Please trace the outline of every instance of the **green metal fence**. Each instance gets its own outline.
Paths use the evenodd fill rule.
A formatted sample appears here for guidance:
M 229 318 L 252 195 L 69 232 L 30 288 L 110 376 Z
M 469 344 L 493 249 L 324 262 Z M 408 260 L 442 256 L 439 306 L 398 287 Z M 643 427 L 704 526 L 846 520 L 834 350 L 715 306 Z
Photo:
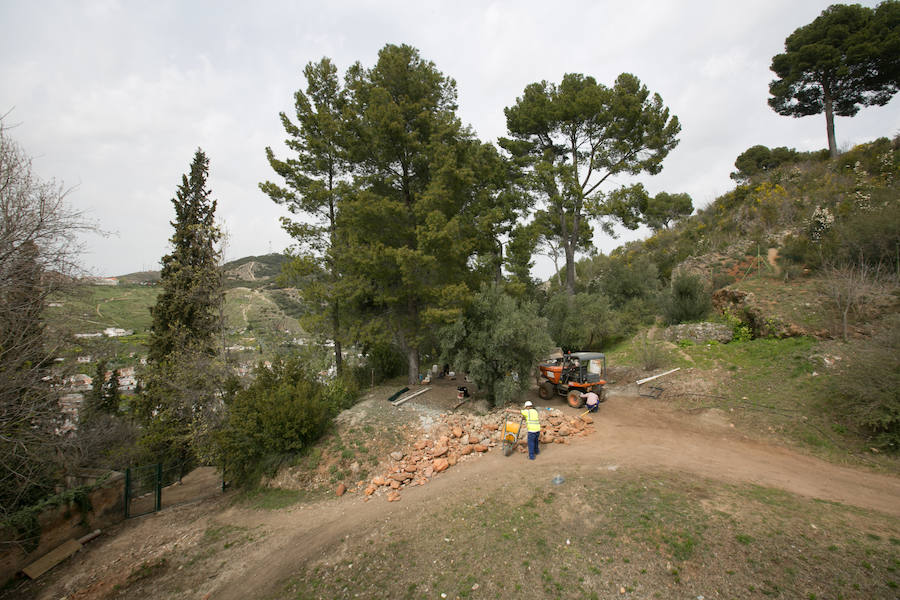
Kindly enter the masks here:
M 160 510 L 162 501 L 162 464 L 158 463 L 154 465 L 127 468 L 125 475 L 125 518 L 139 516 Z
M 163 467 L 162 463 L 128 468 L 125 473 L 125 517 L 130 518 L 158 511 L 162 508 L 211 497 L 224 492 L 224 483 L 221 476 L 221 470 L 211 466 L 194 467 L 190 462 Z

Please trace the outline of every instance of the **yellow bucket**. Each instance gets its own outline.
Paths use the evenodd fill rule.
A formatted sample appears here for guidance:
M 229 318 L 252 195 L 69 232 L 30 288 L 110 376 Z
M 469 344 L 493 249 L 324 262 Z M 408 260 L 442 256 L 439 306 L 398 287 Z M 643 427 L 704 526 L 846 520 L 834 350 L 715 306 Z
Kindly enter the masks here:
M 520 423 L 509 421 L 507 421 L 505 425 L 505 432 L 514 435 L 512 436 L 517 436 L 520 428 Z

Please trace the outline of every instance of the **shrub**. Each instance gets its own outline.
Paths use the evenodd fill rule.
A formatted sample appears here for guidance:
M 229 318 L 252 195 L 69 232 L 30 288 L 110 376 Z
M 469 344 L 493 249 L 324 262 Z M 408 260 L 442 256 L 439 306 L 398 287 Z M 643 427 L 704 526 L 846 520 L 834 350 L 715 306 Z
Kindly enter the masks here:
M 631 301 L 637 299 L 649 300 L 654 298 L 659 287 L 658 272 L 656 265 L 646 255 L 638 255 L 630 259 L 619 256 L 610 256 L 595 279 L 598 291 L 607 297 L 614 308 L 620 308 Z
M 444 328 L 441 333 L 442 345 L 445 359 L 472 378 L 480 390 L 484 390 L 492 404 L 501 404 L 517 399 L 522 392 L 527 389 L 531 381 L 530 375 L 535 363 L 549 351 L 552 343 L 547 333 L 546 320 L 539 316 L 536 304 L 507 295 L 500 286 L 485 286 L 464 310 L 463 318 Z
M 880 200 L 887 194 L 887 190 L 872 196 L 880 205 L 866 211 L 857 211 L 835 223 L 835 235 L 838 246 L 838 261 L 862 261 L 869 265 L 891 265 L 893 271 L 897 269 L 897 250 L 900 245 L 900 203 L 896 202 L 896 194 L 889 200 Z
M 341 405 L 347 401 L 348 391 L 343 383 L 321 384 L 297 358 L 275 360 L 271 369 L 260 364 L 255 371 L 255 381 L 245 390 L 238 391 L 230 402 L 224 427 L 218 432 L 217 441 L 222 460 L 228 475 L 239 485 L 254 484 L 265 468 L 276 469 L 286 457 L 295 455 L 321 437 L 329 428 Z
M 843 408 L 851 420 L 873 436 L 872 444 L 885 451 L 900 452 L 900 396 L 897 391 L 900 387 L 900 315 L 891 315 L 881 333 L 872 338 L 871 342 L 848 355 L 845 368 L 835 380 L 835 386 Z
M 723 314 L 724 321 L 732 328 L 732 342 L 737 342 L 750 341 L 752 338 L 752 329 L 750 325 L 743 322 L 736 316 L 726 310 Z
M 701 319 L 711 310 L 711 297 L 700 276 L 681 272 L 673 278 L 670 288 L 663 297 L 663 312 L 667 324 L 677 324 Z
M 365 364 L 354 369 L 354 377 L 359 385 L 366 385 L 372 382 L 379 383 L 406 373 L 407 367 L 406 358 L 397 347 L 386 344 L 379 344 L 371 347 L 366 354 L 366 360 Z
M 635 353 L 635 357 L 643 369 L 647 371 L 655 370 L 664 366 L 668 363 L 669 359 L 668 353 L 660 343 L 641 335 L 635 342 L 634 347 Z
M 550 298 L 545 308 L 550 335 L 556 345 L 567 350 L 599 350 L 624 334 L 617 314 L 612 311 L 608 300 L 603 294 L 578 294 L 571 296 L 564 293 L 560 293 Z

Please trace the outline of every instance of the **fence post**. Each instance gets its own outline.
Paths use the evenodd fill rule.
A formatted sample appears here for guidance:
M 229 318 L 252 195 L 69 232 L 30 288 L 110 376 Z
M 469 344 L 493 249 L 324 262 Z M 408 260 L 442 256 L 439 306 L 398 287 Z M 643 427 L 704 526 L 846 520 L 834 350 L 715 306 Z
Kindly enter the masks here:
M 130 515 L 129 516 L 130 499 L 131 477 L 131 471 L 130 467 L 126 468 L 125 477 L 125 489 L 124 493 L 125 505 L 125 518 L 128 519 Z
M 157 463 L 156 481 L 155 498 L 155 511 L 161 511 L 161 501 L 162 479 L 162 463 Z

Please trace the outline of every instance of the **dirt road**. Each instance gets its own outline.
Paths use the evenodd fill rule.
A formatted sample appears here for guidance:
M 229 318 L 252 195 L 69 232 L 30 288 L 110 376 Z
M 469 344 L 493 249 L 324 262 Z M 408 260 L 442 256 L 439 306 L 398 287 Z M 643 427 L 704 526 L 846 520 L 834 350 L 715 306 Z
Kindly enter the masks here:
M 519 454 L 507 458 L 495 451 L 442 474 L 427 485 L 406 490 L 400 503 L 377 501 L 362 503 L 359 498 L 343 499 L 282 514 L 271 514 L 257 525 L 279 529 L 266 546 L 244 558 L 247 571 L 236 571 L 216 584 L 211 597 L 236 600 L 260 594 L 259 586 L 287 578 L 297 563 L 341 543 L 345 536 L 377 535 L 382 528 L 390 529 L 390 520 L 414 520 L 442 498 L 461 489 L 487 494 L 520 481 L 525 486 L 562 474 L 565 478 L 588 472 L 610 473 L 624 469 L 647 470 L 673 470 L 706 478 L 778 488 L 804 496 L 848 504 L 900 516 L 900 478 L 837 466 L 787 450 L 752 441 L 733 429 L 721 413 L 709 412 L 694 416 L 660 410 L 660 404 L 634 396 L 613 396 L 602 408 L 595 422 L 597 434 L 568 445 L 553 444 L 545 448 L 538 460 L 532 463 Z
M 613 394 L 595 418 L 596 433 L 569 443 L 545 446 L 538 460 L 530 463 L 522 453 L 506 457 L 497 449 L 439 474 L 426 485 L 403 490 L 400 502 L 388 503 L 383 497 L 364 502 L 358 493 L 277 511 L 258 511 L 230 505 L 226 498 L 169 510 L 128 522 L 55 570 L 33 597 L 68 600 L 117 597 L 115 591 L 135 569 L 170 553 L 199 547 L 211 528 L 225 526 L 259 534 L 258 540 L 231 549 L 214 570 L 186 569 L 168 576 L 181 578 L 177 587 L 190 590 L 189 598 L 222 600 L 267 597 L 276 592 L 301 563 L 341 548 L 348 539 L 382 539 L 399 523 L 407 525 L 434 511 L 446 497 L 464 490 L 469 497 L 487 496 L 517 488 L 543 484 L 558 474 L 568 479 L 588 474 L 612 477 L 623 471 L 670 471 L 733 483 L 753 483 L 805 496 L 874 510 L 900 517 L 900 478 L 831 464 L 784 449 L 749 439 L 729 424 L 726 414 L 716 410 L 690 415 L 669 410 L 664 403 L 640 397 Z M 157 597 L 159 587 L 137 588 L 131 585 L 128 597 Z M 573 416 L 577 411 L 564 407 L 564 411 Z

